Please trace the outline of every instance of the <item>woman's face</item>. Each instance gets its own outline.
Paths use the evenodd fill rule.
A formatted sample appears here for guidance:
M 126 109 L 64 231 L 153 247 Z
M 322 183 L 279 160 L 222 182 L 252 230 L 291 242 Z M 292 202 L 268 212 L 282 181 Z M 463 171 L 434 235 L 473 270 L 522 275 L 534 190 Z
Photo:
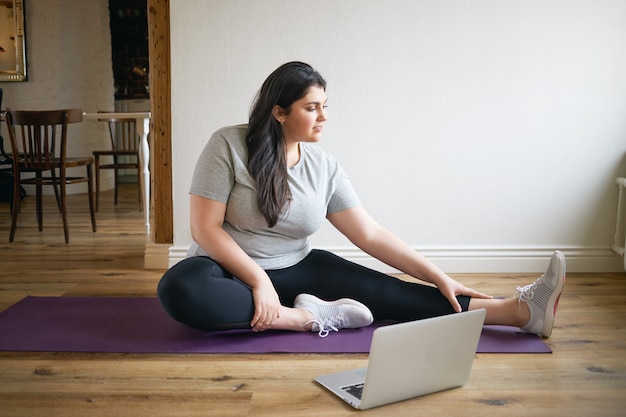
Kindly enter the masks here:
M 276 118 L 282 125 L 283 132 L 285 139 L 288 144 L 300 142 L 318 142 L 321 138 L 324 124 L 327 118 L 326 107 L 327 98 L 324 89 L 319 87 L 310 87 L 306 95 L 292 104 L 291 111 L 287 114 L 279 108 Z

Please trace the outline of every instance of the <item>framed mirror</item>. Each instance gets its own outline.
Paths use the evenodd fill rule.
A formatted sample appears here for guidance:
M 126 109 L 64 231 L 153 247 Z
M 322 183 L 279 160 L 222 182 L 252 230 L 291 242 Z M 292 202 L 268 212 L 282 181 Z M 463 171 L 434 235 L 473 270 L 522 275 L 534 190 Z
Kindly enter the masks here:
M 26 81 L 26 52 L 24 22 L 24 0 L 0 0 L 0 82 L 11 81 Z

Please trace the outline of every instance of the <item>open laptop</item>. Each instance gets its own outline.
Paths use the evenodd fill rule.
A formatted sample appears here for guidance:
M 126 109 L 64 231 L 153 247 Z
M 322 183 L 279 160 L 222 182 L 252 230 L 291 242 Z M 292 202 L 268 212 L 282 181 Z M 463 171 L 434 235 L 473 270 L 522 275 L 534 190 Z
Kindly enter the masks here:
M 368 363 L 368 367 L 354 370 L 319 376 L 315 380 L 354 407 L 363 410 L 432 393 L 463 385 L 468 381 L 472 365 L 486 313 L 484 309 L 384 326 L 376 329 L 373 334 Z

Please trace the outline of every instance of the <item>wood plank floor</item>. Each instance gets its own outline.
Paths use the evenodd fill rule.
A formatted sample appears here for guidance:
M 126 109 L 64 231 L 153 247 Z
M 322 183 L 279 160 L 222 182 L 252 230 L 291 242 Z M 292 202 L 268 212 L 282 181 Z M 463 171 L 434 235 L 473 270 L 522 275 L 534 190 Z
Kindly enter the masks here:
M 391 416 L 626 416 L 626 274 L 569 274 L 553 336 L 547 341 L 555 353 L 547 355 L 508 354 L 477 354 L 470 380 L 464 387 L 363 412 L 355 411 L 316 385 L 312 379 L 318 374 L 367 365 L 363 354 L 338 355 L 173 355 L 30 353 L 0 352 L 0 416 L 19 416 L 348 416 L 352 415 Z M 143 270 L 144 234 L 142 216 L 137 207 L 135 188 L 125 185 L 122 201 L 114 208 L 111 192 L 104 193 L 98 215 L 98 233 L 91 233 L 85 195 L 70 195 L 70 245 L 64 243 L 60 220 L 52 200 L 47 197 L 43 233 L 36 229 L 33 196 L 25 200 L 14 244 L 7 244 L 10 224 L 8 203 L 0 203 L 0 311 L 28 295 L 155 296 L 155 288 L 163 271 Z M 515 285 L 530 283 L 537 276 L 518 274 L 454 275 L 461 281 L 494 295 L 510 295 Z

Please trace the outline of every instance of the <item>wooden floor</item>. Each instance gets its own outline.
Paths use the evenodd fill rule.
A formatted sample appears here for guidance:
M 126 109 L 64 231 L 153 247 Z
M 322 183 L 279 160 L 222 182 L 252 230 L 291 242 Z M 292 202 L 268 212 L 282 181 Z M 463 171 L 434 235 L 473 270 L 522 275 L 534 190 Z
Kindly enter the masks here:
M 626 274 L 569 274 L 560 306 L 556 327 L 549 342 L 554 354 L 477 354 L 470 380 L 464 387 L 363 412 L 355 411 L 312 382 L 315 375 L 367 365 L 365 355 L 276 354 L 268 355 L 203 355 L 91 354 L 0 352 L 0 416 L 19 416 L 151 416 L 370 416 L 626 416 Z M 91 233 L 85 195 L 70 195 L 70 245 L 64 243 L 59 216 L 51 199 L 47 199 L 44 230 L 39 233 L 35 225 L 34 197 L 25 199 L 14 244 L 8 244 L 9 212 L 8 203 L 0 203 L 0 311 L 29 295 L 80 296 L 155 296 L 155 288 L 163 271 L 143 270 L 144 233 L 142 217 L 137 208 L 135 189 L 126 185 L 124 197 L 117 207 L 112 206 L 112 193 L 104 193 L 98 218 L 98 233 Z M 460 281 L 495 295 L 510 295 L 515 285 L 530 283 L 537 276 L 501 274 L 497 275 L 455 275 Z

